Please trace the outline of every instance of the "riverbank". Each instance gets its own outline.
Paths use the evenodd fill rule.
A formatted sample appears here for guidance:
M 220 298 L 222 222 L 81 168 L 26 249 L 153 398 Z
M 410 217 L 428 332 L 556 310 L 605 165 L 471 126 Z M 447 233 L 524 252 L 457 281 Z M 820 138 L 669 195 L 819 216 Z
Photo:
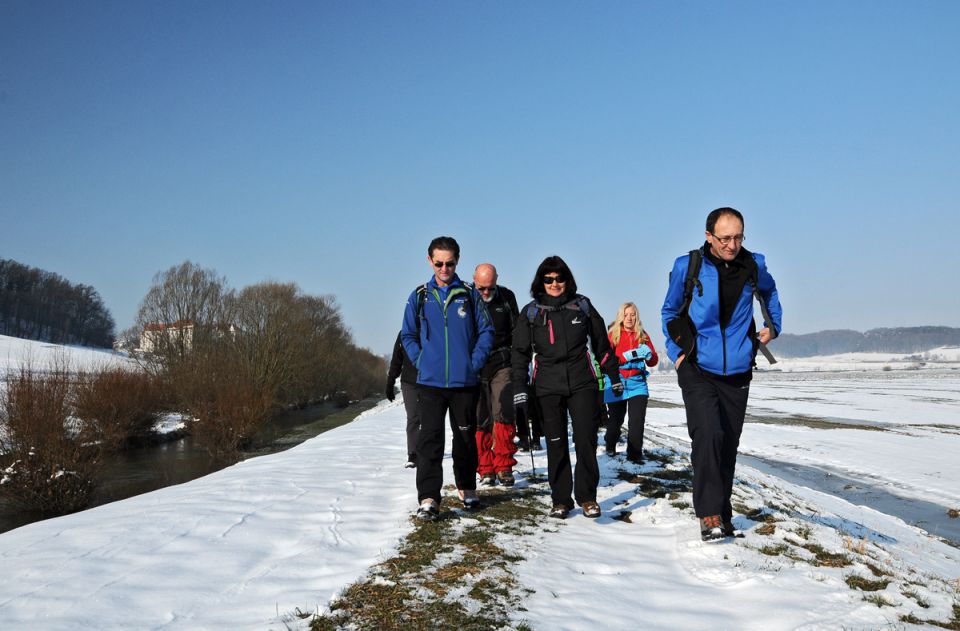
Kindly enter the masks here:
M 177 430 L 143 446 L 119 451 L 106 456 L 95 478 L 96 488 L 89 509 L 166 487 L 191 481 L 224 468 L 226 464 L 214 460 L 192 437 Z M 320 434 L 350 422 L 360 414 L 376 405 L 378 400 L 371 397 L 344 407 L 330 403 L 323 403 L 284 412 L 261 428 L 254 437 L 250 449 L 242 453 L 243 460 L 286 450 Z M 0 533 L 52 517 L 48 514 L 15 510 L 0 499 Z

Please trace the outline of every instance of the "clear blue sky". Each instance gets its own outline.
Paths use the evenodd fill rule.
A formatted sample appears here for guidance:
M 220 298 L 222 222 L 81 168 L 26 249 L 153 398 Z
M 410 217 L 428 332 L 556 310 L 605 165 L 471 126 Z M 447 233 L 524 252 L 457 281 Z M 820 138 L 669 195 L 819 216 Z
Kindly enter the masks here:
M 732 205 L 746 214 L 747 247 L 765 253 L 781 291 L 786 332 L 931 324 L 960 326 L 959 254 L 954 235 L 960 197 L 960 2 L 353 2 L 66 2 L 3 0 L 0 4 L 0 255 L 97 287 L 121 328 L 129 326 L 154 274 L 187 259 L 215 269 L 237 287 L 268 279 L 297 282 L 307 293 L 335 294 L 358 343 L 386 354 L 397 332 L 406 294 L 429 277 L 424 248 L 433 236 L 451 234 L 462 244 L 461 276 L 469 277 L 475 264 L 489 260 L 500 268 L 502 282 L 524 297 L 538 261 L 558 253 L 570 263 L 581 288 L 609 321 L 622 300 L 637 301 L 646 327 L 660 332 L 659 311 L 673 258 L 702 242 L 704 216 L 714 207 Z

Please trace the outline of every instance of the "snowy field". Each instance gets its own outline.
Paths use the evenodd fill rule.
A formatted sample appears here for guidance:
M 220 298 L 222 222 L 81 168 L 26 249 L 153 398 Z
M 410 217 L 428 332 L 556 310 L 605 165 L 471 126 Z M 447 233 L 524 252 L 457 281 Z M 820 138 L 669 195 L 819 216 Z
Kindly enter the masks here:
M 960 418 L 960 362 L 936 362 L 923 369 L 886 371 L 869 367 L 893 363 L 897 356 L 881 355 L 883 362 L 865 362 L 862 353 L 843 371 L 796 372 L 798 360 L 781 360 L 785 372 L 757 371 L 752 382 L 747 424 L 741 442 L 741 452 L 770 460 L 801 464 L 864 481 L 907 498 L 918 498 L 950 508 L 960 508 Z M 677 408 L 649 416 L 648 428 L 682 442 L 688 442 L 683 409 Z M 653 398 L 682 405 L 682 395 L 673 375 L 655 374 L 650 383 Z M 955 358 L 957 349 L 938 349 L 930 353 Z M 847 356 L 837 356 L 821 362 L 828 365 L 844 364 Z
M 31 367 L 37 370 L 44 371 L 63 365 L 74 371 L 95 369 L 117 365 L 127 365 L 133 362 L 129 358 L 109 350 L 74 346 L 65 346 L 0 335 L 0 377 L 23 366 Z
M 414 471 L 401 468 L 405 453 L 403 406 L 384 403 L 352 422 L 281 453 L 249 460 L 195 481 L 0 534 L 0 629 L 269 629 L 306 628 L 293 611 L 325 611 L 331 599 L 375 564 L 390 557 L 414 526 L 410 518 L 416 506 Z M 512 620 L 535 629 L 651 628 L 782 629 L 852 629 L 911 628 L 899 616 L 948 621 L 960 596 L 960 550 L 897 518 L 742 465 L 737 472 L 735 524 L 746 532 L 746 538 L 704 544 L 689 508 L 689 493 L 659 500 L 640 494 L 624 474 L 653 472 L 656 462 L 640 467 L 601 455 L 600 520 L 586 520 L 577 509 L 566 522 L 543 519 L 542 529 L 526 536 L 500 535 L 500 544 L 524 559 L 512 568 L 520 583 L 531 591 Z M 952 508 L 960 508 L 960 472 L 953 454 L 960 453 L 960 373 L 948 362 L 922 370 L 762 373 L 755 378 L 742 452 L 833 470 Z M 686 432 L 675 383 L 670 375 L 657 375 L 651 386 L 652 396 L 669 405 L 648 410 L 648 448 L 677 457 L 668 467 L 688 468 Z M 829 567 L 810 562 L 815 544 L 852 560 L 846 567 Z M 875 577 L 879 571 L 888 585 L 870 593 L 848 587 L 851 576 Z M 518 465 L 518 488 L 524 488 L 531 461 L 523 454 Z M 771 516 L 769 525 L 746 518 L 752 510 Z M 546 467 L 545 451 L 537 452 L 536 465 L 541 475 Z M 449 456 L 445 461 L 445 480 L 452 480 Z

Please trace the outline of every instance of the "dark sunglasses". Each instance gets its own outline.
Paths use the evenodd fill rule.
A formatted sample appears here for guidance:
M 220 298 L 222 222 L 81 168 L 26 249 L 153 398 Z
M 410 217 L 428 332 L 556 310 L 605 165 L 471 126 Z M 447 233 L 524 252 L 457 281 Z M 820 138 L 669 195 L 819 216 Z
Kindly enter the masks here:
M 566 283 L 566 277 L 562 275 L 552 276 L 548 276 L 544 275 L 546 276 L 542 276 L 542 280 L 543 284 L 548 285 L 556 283 Z
M 444 267 L 448 268 L 452 268 L 456 267 L 457 263 L 456 261 L 436 261 L 432 264 L 438 269 Z
M 476 285 L 476 290 L 483 293 L 490 292 L 496 290 L 496 286 L 485 287 L 477 286 Z

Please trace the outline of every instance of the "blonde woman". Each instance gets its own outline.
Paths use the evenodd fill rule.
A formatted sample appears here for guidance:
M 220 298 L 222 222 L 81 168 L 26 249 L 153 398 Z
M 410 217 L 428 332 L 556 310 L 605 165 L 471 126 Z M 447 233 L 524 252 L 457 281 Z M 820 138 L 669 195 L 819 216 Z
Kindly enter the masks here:
M 616 456 L 616 447 L 625 416 L 629 416 L 628 428 L 627 459 L 635 463 L 643 463 L 642 450 L 645 418 L 648 399 L 647 368 L 658 364 L 658 357 L 648 334 L 644 331 L 635 303 L 627 302 L 620 306 L 615 320 L 608 328 L 608 339 L 619 360 L 619 371 L 624 388 L 619 396 L 611 390 L 609 382 L 605 380 L 604 400 L 607 405 L 608 415 L 605 437 L 606 452 L 608 456 Z

